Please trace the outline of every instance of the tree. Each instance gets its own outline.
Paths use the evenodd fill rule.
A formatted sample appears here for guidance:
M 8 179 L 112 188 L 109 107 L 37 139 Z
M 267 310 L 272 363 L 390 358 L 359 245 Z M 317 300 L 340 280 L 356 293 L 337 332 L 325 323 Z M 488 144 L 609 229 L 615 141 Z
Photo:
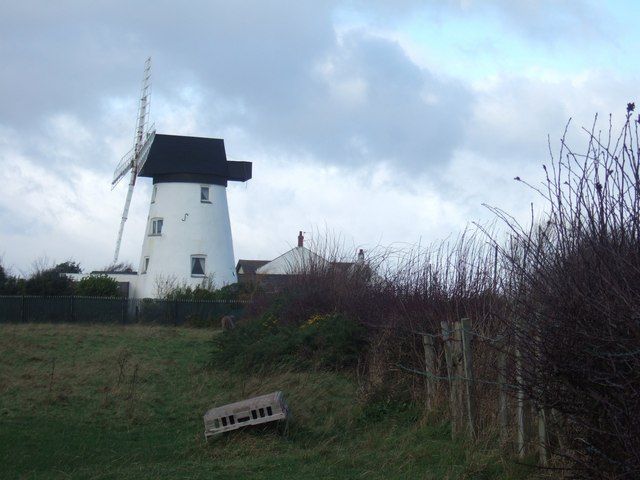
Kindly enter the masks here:
M 104 267 L 102 271 L 107 272 L 118 273 L 116 272 L 123 273 L 133 273 L 134 271 L 133 265 L 129 262 L 117 262 L 119 263 L 114 263 Z
M 92 275 L 82 279 L 75 284 L 75 294 L 81 296 L 113 297 L 119 296 L 119 287 L 117 281 L 106 275 Z
M 56 265 L 56 266 L 52 269 L 58 273 L 82 273 L 81 267 L 79 263 L 71 260 L 67 260 L 67 261 Z
M 44 267 L 45 261 L 36 262 L 36 270 L 26 281 L 24 285 L 24 293 L 31 295 L 73 295 L 73 280 L 65 275 L 67 273 L 81 273 L 81 268 L 79 263 L 71 260 L 66 261 L 49 268 Z
M 24 286 L 24 280 L 16 278 L 16 277 L 9 274 L 4 267 L 0 263 L 0 295 L 16 295 L 22 293 Z

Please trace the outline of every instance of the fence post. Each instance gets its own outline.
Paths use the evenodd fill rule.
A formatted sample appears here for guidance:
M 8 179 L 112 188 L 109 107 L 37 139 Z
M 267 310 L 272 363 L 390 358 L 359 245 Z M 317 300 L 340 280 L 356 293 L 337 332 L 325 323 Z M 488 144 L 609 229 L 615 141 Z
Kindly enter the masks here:
M 544 467 L 548 467 L 548 461 L 549 457 L 548 452 L 548 441 L 546 423 L 546 413 L 544 408 L 540 407 L 538 411 L 538 429 L 539 451 L 539 455 L 540 465 Z
M 459 431 L 463 430 L 466 409 L 464 399 L 464 389 L 463 385 L 464 379 L 464 372 L 462 344 L 461 329 L 461 325 L 459 321 L 453 322 L 452 343 L 451 342 L 454 368 L 454 376 L 457 380 L 456 385 L 456 407 L 458 414 L 459 423 L 458 424 Z
M 472 333 L 471 326 L 471 322 L 469 318 L 461 318 L 460 325 L 461 343 L 463 356 L 466 391 L 466 403 L 468 426 L 468 430 L 472 438 L 476 436 L 476 421 L 475 390 L 473 368 L 473 359 L 471 345 L 471 337 Z
M 457 405 L 457 386 L 454 380 L 455 378 L 455 370 L 454 357 L 451 342 L 452 340 L 450 326 L 447 321 L 441 321 L 442 337 L 444 342 L 445 358 L 449 383 L 449 391 L 451 415 L 451 428 L 452 436 L 454 438 L 459 427 L 459 415 Z
M 70 323 L 73 323 L 75 319 L 74 318 L 74 295 L 71 295 L 70 298 L 70 310 L 69 319 Z
M 500 350 L 498 356 L 498 372 L 499 394 L 499 413 L 500 435 L 502 443 L 504 444 L 508 437 L 508 418 L 507 395 L 506 385 L 507 377 L 507 355 L 505 351 L 506 345 L 503 341 L 498 347 Z
M 548 441 L 546 423 L 546 413 L 544 407 L 544 403 L 537 405 L 537 411 L 538 433 L 539 461 L 540 465 L 544 467 L 548 466 Z M 542 362 L 541 339 L 540 335 L 536 335 L 535 339 L 536 345 L 536 361 L 539 363 L 536 369 L 537 381 L 538 387 L 541 383 L 541 380 L 543 373 L 540 366 Z M 538 391 L 540 400 L 542 396 L 542 390 Z
M 558 449 L 560 455 L 565 455 L 565 441 L 563 437 L 563 433 L 565 430 L 565 423 L 563 417 L 557 409 L 552 408 L 550 411 L 550 418 L 552 425 L 552 431 L 554 432 L 555 440 L 557 441 Z
M 126 297 L 122 297 L 121 306 L 121 313 L 122 323 L 124 326 L 127 322 L 127 299 Z
M 21 310 L 20 319 L 22 323 L 26 323 L 27 319 L 26 304 L 25 296 L 24 293 L 21 297 Z
M 174 299 L 173 306 L 173 322 L 174 326 L 177 326 L 178 322 L 178 300 L 176 299 Z
M 436 358 L 435 343 L 433 337 L 427 334 L 422 335 L 425 360 L 425 370 L 427 374 L 426 380 L 427 392 L 427 409 L 431 411 L 435 398 L 436 380 L 435 382 L 436 370 Z
M 517 393 L 516 412 L 517 434 L 517 444 L 518 456 L 522 458 L 525 456 L 526 430 L 525 417 L 525 398 L 523 386 L 522 361 L 520 348 L 516 348 L 516 369 Z

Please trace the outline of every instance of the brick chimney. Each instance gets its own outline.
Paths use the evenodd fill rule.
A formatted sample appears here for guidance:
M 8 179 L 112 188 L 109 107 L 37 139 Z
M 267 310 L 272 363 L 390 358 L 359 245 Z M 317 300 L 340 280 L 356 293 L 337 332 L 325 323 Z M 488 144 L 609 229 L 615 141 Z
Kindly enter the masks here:
M 362 264 L 364 263 L 365 258 L 363 249 L 359 249 L 357 260 L 357 263 Z
M 304 242 L 304 238 L 303 233 L 304 232 L 300 231 L 298 237 L 298 247 L 303 247 Z

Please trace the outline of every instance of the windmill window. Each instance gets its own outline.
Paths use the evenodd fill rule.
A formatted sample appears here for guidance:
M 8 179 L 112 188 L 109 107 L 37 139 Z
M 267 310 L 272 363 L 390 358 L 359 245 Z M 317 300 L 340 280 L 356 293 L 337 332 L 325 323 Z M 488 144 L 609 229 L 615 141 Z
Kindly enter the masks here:
M 193 255 L 195 256 L 191 256 L 191 276 L 205 276 L 205 256 L 197 256 Z
M 151 203 L 155 203 L 157 192 L 157 186 L 154 186 L 152 192 Z
M 200 195 L 201 203 L 211 203 L 210 198 L 210 188 L 207 186 L 201 186 L 200 189 Z
M 154 236 L 158 236 L 162 235 L 163 222 L 163 218 L 156 218 L 151 220 L 151 226 L 150 235 Z
M 148 269 L 150 257 L 144 257 L 143 261 L 142 270 L 141 274 L 146 274 Z

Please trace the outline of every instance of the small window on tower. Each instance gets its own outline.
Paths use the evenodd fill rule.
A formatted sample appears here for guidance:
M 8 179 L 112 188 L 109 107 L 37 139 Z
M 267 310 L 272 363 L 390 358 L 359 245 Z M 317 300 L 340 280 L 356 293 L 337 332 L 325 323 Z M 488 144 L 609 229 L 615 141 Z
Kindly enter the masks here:
M 210 190 L 208 186 L 201 186 L 201 203 L 211 203 L 210 198 Z
M 193 255 L 195 256 L 191 256 L 191 276 L 205 276 L 205 256 L 197 256 Z
M 148 269 L 150 257 L 144 257 L 142 267 L 142 274 L 146 274 Z
M 160 236 L 162 233 L 163 223 L 163 219 L 161 218 L 156 218 L 151 220 L 151 226 L 150 235 Z
M 155 203 L 157 192 L 157 186 L 154 186 L 152 192 L 151 203 Z

